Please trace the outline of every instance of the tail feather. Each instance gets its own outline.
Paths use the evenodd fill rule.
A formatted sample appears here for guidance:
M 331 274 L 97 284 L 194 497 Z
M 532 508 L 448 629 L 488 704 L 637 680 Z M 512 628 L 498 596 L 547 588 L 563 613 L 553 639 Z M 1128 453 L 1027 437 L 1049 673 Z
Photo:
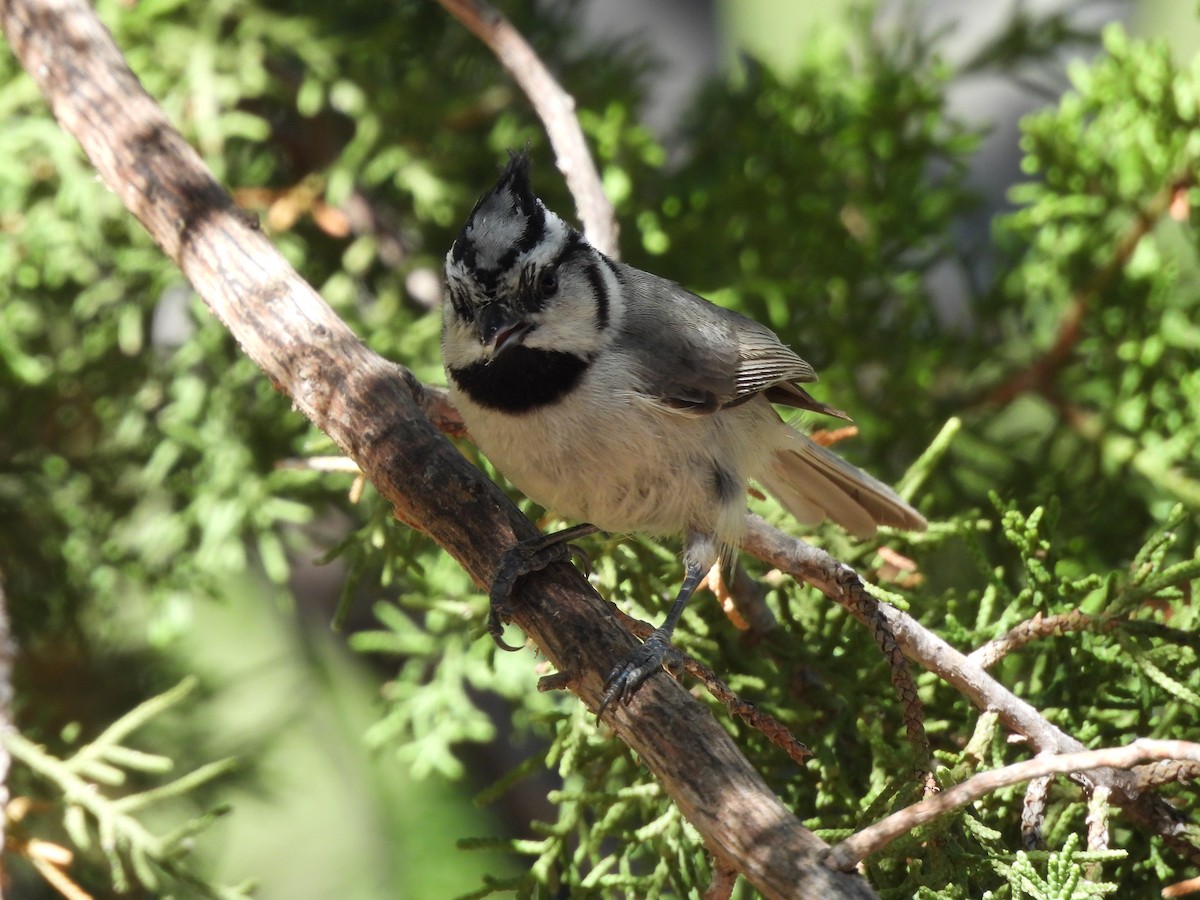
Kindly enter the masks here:
M 875 534 L 877 524 L 912 530 L 925 530 L 927 521 L 890 488 L 802 434 L 794 432 L 787 444 L 778 451 L 768 473 L 758 479 L 800 523 L 815 524 L 828 517 L 857 537 L 868 538 Z

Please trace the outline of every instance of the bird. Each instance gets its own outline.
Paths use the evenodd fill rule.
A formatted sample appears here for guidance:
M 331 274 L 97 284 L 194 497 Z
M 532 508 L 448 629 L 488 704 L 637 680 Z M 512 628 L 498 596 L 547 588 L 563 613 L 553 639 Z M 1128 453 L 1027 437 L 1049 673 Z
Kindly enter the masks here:
M 505 477 L 531 500 L 578 525 L 515 546 L 500 563 L 491 592 L 489 630 L 500 645 L 508 598 L 516 579 L 575 551 L 570 542 L 595 531 L 681 538 L 684 578 L 663 623 L 607 677 L 600 712 L 617 700 L 627 705 L 645 680 L 661 669 L 675 626 L 705 574 L 719 562 L 728 562 L 744 531 L 748 483 L 757 482 L 803 525 L 830 519 L 860 539 L 874 535 L 879 524 L 918 532 L 927 526 L 924 517 L 883 483 L 844 460 L 783 420 L 776 405 L 848 419 L 847 414 L 814 398 L 803 386 L 817 381 L 817 373 L 769 328 L 737 312 L 721 307 L 671 281 L 608 257 L 539 199 L 532 187 L 529 150 L 512 152 L 496 184 L 478 200 L 446 256 L 441 352 L 450 397 L 473 441 Z

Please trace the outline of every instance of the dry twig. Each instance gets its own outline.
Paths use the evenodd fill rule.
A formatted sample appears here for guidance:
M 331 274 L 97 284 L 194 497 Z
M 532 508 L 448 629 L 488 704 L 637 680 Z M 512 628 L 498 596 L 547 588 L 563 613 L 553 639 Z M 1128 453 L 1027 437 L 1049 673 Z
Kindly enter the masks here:
M 816 587 L 828 597 L 843 606 L 868 629 L 889 663 L 893 684 L 901 700 L 907 735 L 918 752 L 917 769 L 927 794 L 938 790 L 933 774 L 932 750 L 923 725 L 923 712 L 916 686 L 902 647 L 884 610 L 891 610 L 868 595 L 856 572 L 821 550 L 782 533 L 755 515 L 747 515 L 747 533 L 741 542 L 744 550 L 779 569 Z
M 1196 893 L 1200 893 L 1200 876 L 1176 883 L 1162 889 L 1161 896 L 1165 898 L 1171 898 L 1180 897 Z
M 1085 746 L 1046 719 L 1033 705 L 1013 694 L 979 666 L 903 612 L 885 604 L 878 604 L 877 610 L 904 653 L 956 689 L 981 710 L 994 709 L 1003 724 L 1012 731 L 1026 736 L 1039 753 L 1063 754 L 1083 751 Z M 749 516 L 743 549 L 784 572 L 807 581 L 836 602 L 846 604 L 846 594 L 867 595 L 857 576 L 847 577 L 848 568 L 823 551 L 778 531 L 756 516 Z M 1077 772 L 1071 777 L 1089 792 L 1098 784 L 1111 788 L 1110 800 L 1134 821 L 1156 833 L 1185 858 L 1200 863 L 1200 849 L 1195 842 L 1194 829 L 1163 798 L 1143 790 L 1136 774 L 1110 769 Z
M 860 831 L 833 847 L 826 859 L 827 865 L 840 870 L 847 870 L 900 836 L 1006 786 L 1053 774 L 1066 774 L 1099 769 L 1128 769 L 1148 760 L 1183 760 L 1200 761 L 1200 743 L 1138 739 L 1125 747 L 1043 756 L 979 774 L 934 796 L 928 797 Z
M 984 669 L 989 669 L 1006 656 L 1035 640 L 1048 637 L 1059 636 L 1072 631 L 1080 631 L 1114 627 L 1111 621 L 1099 620 L 1077 609 L 1066 613 L 1047 616 L 1039 612 L 1030 619 L 1016 625 L 1003 636 L 981 646 L 968 655 L 969 660 Z
M 682 670 L 702 683 L 707 691 L 731 714 L 740 718 L 786 753 L 793 762 L 802 765 L 812 754 L 808 747 L 796 738 L 789 729 L 774 717 L 738 696 L 712 669 L 673 646 L 669 646 L 664 663 L 669 670 Z M 630 632 L 640 639 L 646 640 L 654 630 L 653 626 L 628 615 L 616 607 L 615 616 Z
M 737 872 L 723 863 L 718 859 L 714 859 L 712 882 L 710 884 L 704 895 L 703 900 L 729 900 L 736 884 Z
M 612 258 L 619 258 L 618 232 L 611 204 L 604 192 L 577 118 L 573 98 L 563 90 L 524 38 L 499 11 L 484 0 L 439 0 L 440 4 L 488 47 L 525 93 L 545 127 L 556 156 L 556 162 L 578 207 L 578 213 L 588 240 L 593 246 Z
M 1022 842 L 1026 850 L 1035 850 L 1042 845 L 1045 815 L 1051 780 L 1048 775 L 1032 779 L 1028 785 L 1024 796 L 1021 819 Z

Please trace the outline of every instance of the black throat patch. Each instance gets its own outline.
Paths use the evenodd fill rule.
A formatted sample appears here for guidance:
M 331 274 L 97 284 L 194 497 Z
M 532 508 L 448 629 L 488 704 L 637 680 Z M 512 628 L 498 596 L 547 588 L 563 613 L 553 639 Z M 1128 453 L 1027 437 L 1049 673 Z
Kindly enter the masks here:
M 559 401 L 577 385 L 589 364 L 588 360 L 569 353 L 516 346 L 489 362 L 478 362 L 465 367 L 451 369 L 449 374 L 459 388 L 478 404 L 488 408 L 517 415 L 534 411 Z

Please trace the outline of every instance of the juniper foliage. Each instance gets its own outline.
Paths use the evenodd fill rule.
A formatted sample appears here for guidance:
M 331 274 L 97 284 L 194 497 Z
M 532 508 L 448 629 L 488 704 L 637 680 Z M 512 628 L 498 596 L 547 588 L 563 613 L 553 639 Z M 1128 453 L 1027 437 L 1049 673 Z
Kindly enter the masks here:
M 980 69 L 1021 74 L 1087 39 L 1058 19 L 1023 18 L 959 69 L 941 59 L 937 40 L 875 31 L 861 11 L 847 41 L 814 40 L 790 72 L 754 64 L 705 88 L 685 126 L 686 161 L 676 167 L 636 118 L 653 55 L 630 45 L 586 45 L 572 33 L 570 10 L 517 3 L 508 11 L 572 93 L 623 223 L 626 257 L 766 321 L 823 373 L 823 398 L 853 411 L 861 432 L 845 454 L 893 481 L 942 434 L 938 461 L 920 470 L 915 500 L 935 523 L 927 534 L 879 539 L 916 566 L 825 528 L 812 535 L 956 646 L 970 651 L 1041 615 L 1068 623 L 1011 648 L 991 666 L 996 677 L 1090 747 L 1195 734 L 1200 703 L 1194 586 L 1200 567 L 1200 291 L 1192 208 L 1200 197 L 1200 64 L 1175 61 L 1163 45 L 1106 27 L 1090 61 L 1072 64 L 1069 89 L 1021 127 L 1025 177 L 985 248 L 955 245 L 953 225 L 978 204 L 965 176 L 979 136 L 947 114 L 947 88 Z M 277 467 L 281 460 L 332 452 L 332 445 L 290 410 L 94 176 L 9 55 L 0 56 L 0 76 L 0 330 L 0 559 L 19 657 L 15 724 L 41 757 L 18 751 L 10 786 L 55 811 L 25 826 L 75 847 L 77 881 L 122 887 L 228 890 L 176 855 L 198 839 L 186 823 L 221 803 L 221 779 L 159 793 L 189 840 L 170 844 L 95 841 L 71 788 L 45 773 L 180 676 L 193 611 L 250 570 L 283 587 L 316 555 L 341 565 L 350 639 L 381 683 L 381 711 L 365 740 L 420 776 L 469 780 L 485 806 L 514 810 L 529 793 L 550 798 L 539 819 L 503 839 L 462 827 L 463 849 L 504 847 L 519 865 L 480 884 L 472 896 L 698 896 L 713 877 L 703 844 L 633 757 L 568 696 L 538 693 L 530 655 L 499 653 L 485 635 L 486 600 L 441 550 L 395 521 L 371 488 L 353 502 L 347 476 Z M 299 268 L 371 346 L 431 381 L 440 380 L 435 276 L 457 226 L 510 147 L 532 145 L 539 188 L 555 209 L 572 210 L 536 120 L 489 54 L 433 4 L 152 2 L 98 7 L 145 85 Z M 722 719 L 783 800 L 830 840 L 916 799 L 898 705 L 871 639 L 821 596 L 758 571 L 778 627 L 751 644 L 712 603 L 693 603 L 677 633 L 680 647 L 717 668 L 736 690 L 779 718 L 815 752 L 802 768 L 739 721 Z M 1187 861 L 1119 814 L 1108 820 L 1111 852 L 1081 850 L 1090 808 L 1077 787 L 1059 780 L 1049 789 L 1039 851 L 1022 850 L 1022 788 L 1001 791 L 904 839 L 866 865 L 884 898 L 1141 896 L 1187 874 Z M 995 721 L 930 674 L 918 676 L 944 783 L 1024 757 Z M 638 538 L 598 537 L 590 543 L 599 590 L 628 611 L 655 621 L 680 576 L 675 548 Z M 205 697 L 178 699 L 151 749 L 116 752 L 120 765 L 155 762 L 214 775 L 198 733 Z M 959 324 L 940 319 L 927 275 L 944 264 L 966 271 Z M 524 759 L 490 772 L 484 760 L 511 743 L 529 748 Z M 1195 793 L 1178 783 L 1162 790 L 1194 818 Z M 791 528 L 769 501 L 757 509 Z

